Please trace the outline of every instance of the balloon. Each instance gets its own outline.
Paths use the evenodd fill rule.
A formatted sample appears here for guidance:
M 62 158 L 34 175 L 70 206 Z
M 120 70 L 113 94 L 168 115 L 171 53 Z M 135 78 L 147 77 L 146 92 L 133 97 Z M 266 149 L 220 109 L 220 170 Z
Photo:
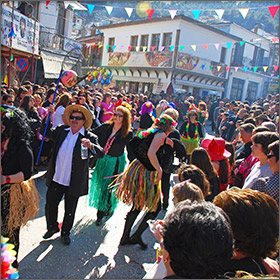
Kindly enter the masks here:
M 100 73 L 98 77 L 98 82 L 100 82 L 102 78 L 102 73 Z
M 90 83 L 95 84 L 97 81 L 97 79 L 95 79 Z
M 62 73 L 61 80 L 62 84 L 66 87 L 69 88 L 73 86 L 77 83 L 77 74 L 76 72 L 71 70 L 67 70 Z

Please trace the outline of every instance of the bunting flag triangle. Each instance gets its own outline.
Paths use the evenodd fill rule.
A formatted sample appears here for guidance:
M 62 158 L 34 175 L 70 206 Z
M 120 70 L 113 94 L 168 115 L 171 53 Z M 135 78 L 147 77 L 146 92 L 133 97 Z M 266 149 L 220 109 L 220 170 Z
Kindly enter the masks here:
M 278 71 L 278 67 L 280 66 L 276 65 L 275 64 L 274 69 L 276 73 Z
M 95 6 L 96 5 L 88 4 L 87 3 L 88 9 L 90 14 L 92 14 L 93 10 Z
M 109 6 L 105 6 L 106 9 L 109 15 L 112 13 L 113 7 Z
M 177 10 L 168 10 L 172 19 L 174 19 L 175 15 L 176 17 Z
M 92 49 L 93 48 L 98 45 L 95 43 L 92 45 Z
M 249 67 L 244 67 L 244 72 L 247 72 L 248 68 Z
M 275 45 L 275 43 L 276 43 L 278 38 L 276 37 L 272 37 L 271 39 Z
M 272 77 L 275 75 L 272 73 L 271 76 Z
M 230 69 L 230 67 L 228 65 L 226 68 L 227 73 Z
M 104 45 L 101 44 L 97 47 L 100 48 Z
M 147 9 L 147 13 L 150 20 L 151 20 L 152 16 L 154 12 L 154 9 Z
M 237 72 L 239 68 L 240 67 L 235 67 L 235 71 Z
M 49 5 L 50 1 L 46 1 L 46 7 Z
M 206 49 L 208 49 L 208 44 L 203 44 L 203 47 Z
M 265 72 L 266 72 L 268 68 L 268 66 L 263 66 L 264 73 Z
M 11 53 L 11 60 L 9 61 L 13 61 L 14 60 L 13 55 L 13 53 Z
M 113 51 L 116 49 L 116 45 L 113 45 L 113 49 L 112 47 Z
M 182 51 L 185 47 L 185 45 L 181 45 L 183 46 L 180 46 L 180 51 Z
M 6 74 L 3 82 L 7 85 L 8 85 L 8 76 Z
M 205 66 L 204 64 L 200 67 L 202 67 L 202 70 L 204 70 Z
M 215 46 L 218 51 L 219 49 L 220 44 L 219 43 L 215 43 Z
M 152 52 L 155 50 L 156 46 L 152 46 L 151 49 Z
M 162 46 L 160 49 L 160 51 L 163 51 L 165 48 L 165 46 Z
M 219 64 L 217 67 L 218 72 L 219 70 L 220 72 L 221 67 Z
M 273 18 L 274 18 L 279 8 L 279 6 L 272 6 L 268 7 L 268 8 L 272 17 Z
M 86 47 L 89 48 L 90 46 L 89 42 L 88 44 L 87 42 Z
M 197 47 L 196 45 L 191 45 L 192 48 L 195 52 Z
M 256 72 L 258 68 L 256 65 L 254 68 L 253 66 L 253 72 Z
M 197 20 L 201 12 L 201 10 L 192 10 L 194 16 L 196 20 Z
M 127 13 L 129 18 L 130 18 L 133 11 L 133 8 L 125 8 L 125 9 Z
M 211 65 L 209 66 L 210 70 L 213 68 L 213 65 Z
M 14 30 L 14 24 L 8 36 L 9 38 L 16 35 L 16 34 Z
M 229 50 L 231 48 L 232 42 L 227 42 L 229 43 L 226 43 Z
M 111 45 L 106 45 L 106 50 L 108 50 L 110 46 Z
M 136 48 L 136 52 L 138 52 L 140 50 L 140 46 L 136 46 L 135 50 Z
M 147 46 L 144 46 L 143 48 L 143 52 L 145 52 L 147 50 Z
M 132 46 L 128 46 L 128 50 L 129 52 L 132 48 Z
M 170 46 L 170 51 L 173 51 L 175 47 L 176 46 Z
M 241 48 L 245 43 L 245 41 L 241 41 L 240 44 Z
M 248 13 L 249 9 L 247 8 L 243 8 L 239 9 L 239 11 L 243 17 L 245 19 Z
M 122 44 L 120 47 L 120 49 L 121 51 L 124 47 Z
M 222 9 L 218 9 L 214 11 L 217 13 L 215 14 L 217 14 L 219 19 L 221 19 L 224 13 L 224 10 Z

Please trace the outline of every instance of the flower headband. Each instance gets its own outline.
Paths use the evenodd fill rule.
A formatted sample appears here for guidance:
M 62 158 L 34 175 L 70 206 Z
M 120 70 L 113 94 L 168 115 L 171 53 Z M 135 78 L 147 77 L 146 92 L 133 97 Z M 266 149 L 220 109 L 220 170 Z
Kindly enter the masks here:
M 178 125 L 179 124 L 175 121 L 174 121 L 172 117 L 165 115 L 161 115 L 160 117 L 155 120 L 155 124 L 170 124 L 174 127 Z

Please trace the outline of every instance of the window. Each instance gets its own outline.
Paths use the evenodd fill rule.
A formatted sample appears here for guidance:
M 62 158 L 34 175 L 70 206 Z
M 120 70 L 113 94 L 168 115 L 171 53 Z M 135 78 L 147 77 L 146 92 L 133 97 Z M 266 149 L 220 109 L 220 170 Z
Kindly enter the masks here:
M 239 79 L 237 78 L 233 78 L 232 86 L 231 90 L 230 99 L 233 100 L 241 100 L 243 88 L 244 86 L 244 80 Z
M 248 84 L 247 93 L 247 99 L 251 102 L 256 99 L 258 88 L 258 83 L 253 82 L 249 82 Z
M 163 42 L 162 46 L 169 47 L 171 46 L 172 38 L 172 33 L 164 33 L 163 36 Z
M 141 39 L 140 46 L 141 51 L 145 50 L 144 49 L 145 46 L 146 48 L 147 49 L 148 44 L 148 40 L 149 36 L 147 35 L 141 35 Z
M 115 43 L 115 38 L 113 37 L 111 38 L 109 38 L 108 45 L 109 45 L 108 52 L 113 52 L 113 47 Z
M 154 49 L 155 51 L 158 50 L 159 46 L 160 38 L 160 34 L 152 34 L 152 40 L 151 49 L 152 51 L 153 47 L 155 47 Z
M 225 63 L 226 51 L 228 50 L 224 47 L 221 48 L 220 63 Z
M 263 65 L 264 49 L 258 48 L 260 47 L 255 46 L 255 48 L 253 58 L 253 66 L 261 66 Z
M 132 46 L 132 47 L 130 51 L 136 51 L 136 47 L 138 43 L 138 36 L 131 36 L 131 41 L 130 46 Z
M 241 66 L 243 65 L 242 60 L 243 62 L 243 58 L 245 45 L 244 43 L 241 47 L 239 41 L 238 43 L 235 43 L 235 49 L 232 62 L 232 66 Z

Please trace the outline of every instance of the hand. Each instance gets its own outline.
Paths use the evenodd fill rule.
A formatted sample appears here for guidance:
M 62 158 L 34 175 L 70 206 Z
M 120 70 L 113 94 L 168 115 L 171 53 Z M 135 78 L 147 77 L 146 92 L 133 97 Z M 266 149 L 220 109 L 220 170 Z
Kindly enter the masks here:
M 156 220 L 153 224 L 153 230 L 152 232 L 155 237 L 159 243 L 163 242 L 162 231 L 164 225 L 164 221 L 162 220 Z
M 54 105 L 49 105 L 48 109 L 48 113 L 54 114 L 52 113 L 56 110 L 54 110 Z
M 155 185 L 159 184 L 160 181 L 162 177 L 162 171 L 161 167 L 158 171 L 157 169 L 157 177 L 155 178 L 157 178 L 154 183 Z
M 81 139 L 81 142 L 83 146 L 88 148 L 91 149 L 92 145 L 92 144 L 90 140 L 86 138 L 82 138 L 84 139 Z

